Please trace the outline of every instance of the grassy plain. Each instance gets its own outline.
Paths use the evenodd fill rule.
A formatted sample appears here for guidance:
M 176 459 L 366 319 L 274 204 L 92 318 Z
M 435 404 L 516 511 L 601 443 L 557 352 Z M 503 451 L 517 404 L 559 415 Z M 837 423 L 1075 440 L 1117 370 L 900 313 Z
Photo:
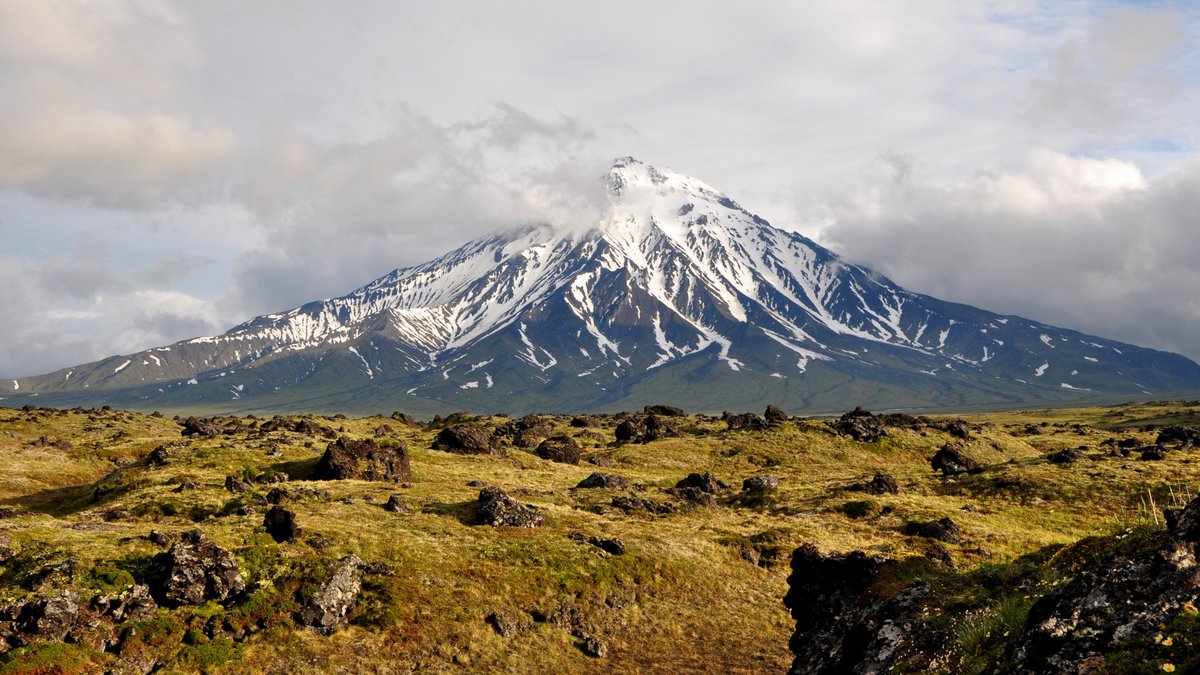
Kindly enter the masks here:
M 496 455 L 459 455 L 430 449 L 437 425 L 408 426 L 390 418 L 308 418 L 345 436 L 407 444 L 414 476 L 403 486 L 381 482 L 307 480 L 328 439 L 286 431 L 244 430 L 179 446 L 162 465 L 145 461 L 154 448 L 182 442 L 179 423 L 169 418 L 107 410 L 69 411 L 0 409 L 0 534 L 8 534 L 15 555 L 0 565 L 0 605 L 66 584 L 94 594 L 132 583 L 161 548 L 148 540 L 149 531 L 177 532 L 196 527 L 234 554 L 251 589 L 232 603 L 162 611 L 142 633 L 166 672 L 278 673 L 451 671 L 576 672 L 785 672 L 792 623 L 783 605 L 790 550 L 805 542 L 827 551 L 861 550 L 926 561 L 932 549 L 948 552 L 954 566 L 924 564 L 913 572 L 944 579 L 938 595 L 962 642 L 962 669 L 977 670 L 998 654 L 996 635 L 1019 626 L 1032 600 L 1070 574 L 1063 556 L 1087 556 L 1074 542 L 1093 535 L 1125 536 L 1160 527 L 1158 509 L 1183 503 L 1200 485 L 1200 461 L 1193 452 L 1172 451 L 1161 462 L 1113 453 L 1117 441 L 1153 445 L 1161 425 L 1200 422 L 1200 402 L 1023 411 L 972 415 L 972 438 L 962 442 L 941 431 L 896 429 L 877 441 L 859 442 L 835 433 L 825 419 L 793 419 L 769 430 L 733 430 L 711 416 L 672 419 L 681 436 L 641 444 L 616 444 L 614 417 L 596 417 L 587 428 L 570 426 L 571 416 L 539 419 L 550 433 L 576 436 L 586 460 L 578 465 L 557 464 L 511 445 Z M 298 628 L 289 620 L 305 581 L 321 576 L 325 564 L 350 552 L 390 571 L 368 576 L 349 626 L 329 637 Z M 0 654 L 0 673 L 92 672 L 120 666 L 116 654 L 48 643 Z M 277 544 L 264 532 L 261 507 L 243 516 L 237 511 L 274 486 L 263 480 L 278 471 L 292 477 L 285 487 L 327 490 L 329 494 L 288 502 L 304 532 L 296 542 Z M 497 486 L 543 511 L 547 524 L 534 530 L 474 525 L 476 481 Z M 711 472 L 731 486 L 714 507 L 689 506 L 662 492 L 692 472 Z M 961 443 L 966 454 L 987 467 L 979 473 L 946 479 L 932 471 L 928 459 L 946 443 Z M 907 523 L 951 517 L 963 531 L 962 542 L 950 545 L 904 534 Z M 984 590 L 972 576 L 1013 574 L 1041 569 L 1039 588 Z M 554 617 L 567 615 L 607 645 L 607 657 L 591 658 Z M 679 507 L 670 514 L 628 513 L 611 505 L 612 497 L 629 494 Z M 760 500 L 738 496 L 743 479 L 762 473 L 780 478 L 780 489 Z M 844 490 L 880 471 L 895 477 L 899 494 L 869 495 Z M 620 474 L 636 487 L 627 490 L 575 489 L 593 470 Z M 621 539 L 627 552 L 615 556 L 569 537 L 571 533 Z M 484 619 L 498 610 L 518 619 L 517 635 L 505 639 Z M 205 635 L 214 615 L 247 632 L 239 641 Z M 229 474 L 257 481 L 254 493 L 233 495 L 223 487 Z M 1083 459 L 1065 466 L 1047 460 L 1050 452 L 1082 447 Z M 410 512 L 389 513 L 381 505 L 399 493 Z M 498 427 L 512 420 L 484 417 L 480 422 Z M 200 487 L 177 492 L 189 480 Z M 239 419 L 244 428 L 263 420 Z

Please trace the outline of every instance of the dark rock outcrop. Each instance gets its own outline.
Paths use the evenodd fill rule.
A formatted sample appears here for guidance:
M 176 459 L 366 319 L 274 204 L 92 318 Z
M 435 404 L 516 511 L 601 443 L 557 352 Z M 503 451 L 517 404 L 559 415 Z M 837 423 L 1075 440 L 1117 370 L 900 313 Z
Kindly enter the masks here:
M 292 511 L 279 506 L 273 506 L 266 512 L 263 523 L 269 535 L 278 543 L 290 542 L 299 536 L 301 529 L 296 522 L 295 515 Z
M 628 486 L 628 482 L 624 477 L 614 474 L 598 472 L 594 472 L 577 484 L 576 488 L 595 488 L 624 489 Z
M 537 447 L 536 454 L 543 459 L 566 464 L 578 464 L 581 457 L 581 448 L 575 440 L 568 436 L 557 436 L 543 440 Z
M 830 425 L 836 433 L 849 437 L 856 441 L 873 442 L 890 435 L 891 428 L 918 431 L 929 429 L 941 431 L 959 439 L 966 440 L 970 438 L 971 427 L 966 421 L 938 419 L 896 413 L 876 415 L 857 406 L 853 411 L 845 413 Z
M 750 477 L 743 481 L 742 491 L 746 493 L 755 493 L 762 494 L 774 492 L 778 490 L 781 484 L 780 480 L 777 476 L 763 474 Z
M 838 420 L 832 424 L 833 429 L 840 434 L 862 442 L 872 442 L 889 435 L 885 422 L 881 417 L 874 415 L 860 407 L 856 407 L 855 409 L 840 416 Z
M 644 406 L 643 411 L 646 415 L 653 415 L 669 417 L 682 417 L 686 415 L 685 411 L 681 408 L 674 406 L 658 404 L 660 405 L 648 405 Z
M 938 520 L 925 522 L 915 521 L 908 522 L 904 529 L 904 533 L 911 536 L 918 536 L 953 544 L 960 543 L 962 536 L 961 529 L 950 517 L 944 517 Z
M 571 539 L 583 543 L 587 543 L 603 551 L 612 555 L 621 555 L 625 553 L 625 546 L 621 540 L 616 538 L 608 538 L 596 536 L 587 536 L 580 533 L 572 533 L 566 536 Z
M 1177 449 L 1185 450 L 1191 448 L 1200 443 L 1200 430 L 1194 427 L 1181 425 L 1173 425 L 1164 428 L 1160 431 L 1156 439 L 1155 444 L 1159 446 L 1166 446 L 1169 444 L 1175 444 Z
M 160 574 L 151 590 L 160 603 L 169 606 L 201 604 L 208 601 L 222 601 L 242 593 L 246 587 L 235 560 L 229 552 L 219 547 L 197 530 L 190 530 L 182 533 L 179 538 L 166 553 L 160 554 L 157 559 Z
M 224 484 L 226 490 L 233 494 L 240 494 L 252 491 L 254 488 L 253 484 L 238 476 L 232 475 L 227 475 Z
M 182 422 L 182 426 L 181 435 L 188 437 L 211 438 L 221 435 L 223 431 L 222 427 L 211 420 L 194 417 L 189 417 Z
M 959 447 L 948 444 L 943 446 L 930 460 L 933 470 L 942 472 L 943 476 L 953 476 L 981 471 L 982 467 L 978 463 L 963 453 Z
M 661 515 L 678 512 L 678 507 L 674 504 L 666 502 L 656 502 L 632 495 L 620 495 L 612 498 L 611 506 L 627 513 L 641 513 Z
M 1140 459 L 1144 461 L 1160 461 L 1166 459 L 1166 449 L 1160 446 L 1147 446 L 1141 449 Z
M 331 634 L 346 624 L 348 614 L 354 608 L 361 590 L 361 581 L 364 562 L 355 555 L 349 555 L 337 561 L 330 579 L 321 585 L 297 613 L 296 622 L 300 625 L 312 628 L 322 633 Z
M 1200 550 L 1200 500 L 1194 500 L 1183 509 L 1165 512 L 1170 529 L 1141 544 L 1110 555 L 1087 566 L 1072 580 L 1043 597 L 1031 608 L 1025 628 L 1009 647 L 1007 654 L 1015 672 L 1082 672 L 1113 652 L 1147 652 L 1161 648 L 1162 628 L 1178 618 L 1195 612 L 1195 603 L 1200 601 Z
M 411 472 L 407 448 L 402 442 L 395 445 L 380 445 L 372 439 L 355 440 L 342 437 L 329 445 L 313 471 L 313 478 L 317 480 L 339 480 L 350 479 L 357 480 L 403 482 L 411 479 Z
M 725 411 L 722 416 L 723 421 L 725 421 L 729 430 L 760 430 L 766 428 L 766 422 L 756 414 L 749 412 L 738 414 L 733 414 Z
M 777 426 L 787 421 L 789 416 L 781 409 L 778 406 L 771 404 L 765 410 L 763 417 L 767 425 L 772 426 Z
M 1062 465 L 1066 465 L 1071 464 L 1083 458 L 1083 454 L 1078 448 L 1067 448 L 1047 454 L 1047 460 L 1052 463 Z
M 461 424 L 444 428 L 437 435 L 432 445 L 433 449 L 460 454 L 494 454 L 500 452 L 500 445 L 492 431 L 483 425 L 475 424 Z
M 620 443 L 647 443 L 665 438 L 677 437 L 680 435 L 673 425 L 662 416 L 654 414 L 649 414 L 642 417 L 632 417 L 622 420 L 616 427 L 614 432 L 616 440 Z
M 857 552 L 823 555 L 809 543 L 793 551 L 788 593 L 783 600 L 797 625 L 789 646 L 796 657 L 790 674 L 925 672 L 944 670 L 948 665 L 952 639 L 943 631 L 930 626 L 921 610 L 921 603 L 929 592 L 929 585 L 919 580 L 897 592 L 875 587 L 899 564 L 893 559 Z
M 606 643 L 597 637 L 591 636 L 585 636 L 582 641 L 581 646 L 581 651 L 586 655 L 593 658 L 605 658 L 608 654 L 608 648 Z
M 719 480 L 711 473 L 707 472 L 703 473 L 693 473 L 677 482 L 675 488 L 681 489 L 688 488 L 695 488 L 702 492 L 710 494 L 717 494 L 729 488 L 727 484 Z
M 708 507 L 715 507 L 717 504 L 714 494 L 697 487 L 688 486 L 686 487 L 677 487 L 666 490 L 666 493 L 694 505 Z
M 534 507 L 521 503 L 500 489 L 493 487 L 486 487 L 479 493 L 476 523 L 482 525 L 536 528 L 544 523 L 544 516 Z
M 383 508 L 388 511 L 394 513 L 406 513 L 410 510 L 400 494 L 394 494 L 389 497 L 388 501 L 384 504 Z
M 491 625 L 497 634 L 506 639 L 514 637 L 517 633 L 519 627 L 517 619 L 510 613 L 505 611 L 497 611 L 490 614 L 486 617 L 486 622 Z
M 616 427 L 614 432 L 616 441 L 620 443 L 626 443 L 633 442 L 640 438 L 645 432 L 645 425 L 642 420 L 627 419 L 620 422 Z
M 862 492 L 873 495 L 894 494 L 899 494 L 899 488 L 898 483 L 894 477 L 889 474 L 877 472 L 873 478 L 869 481 L 851 484 L 845 489 L 851 491 Z
M 145 585 L 135 585 L 116 595 L 101 594 L 85 601 L 75 589 L 58 589 L 47 595 L 34 596 L 0 608 L 0 653 L 37 642 L 66 642 L 80 645 L 93 650 L 111 650 L 119 643 L 120 625 L 126 622 L 146 620 L 154 616 L 157 606 Z

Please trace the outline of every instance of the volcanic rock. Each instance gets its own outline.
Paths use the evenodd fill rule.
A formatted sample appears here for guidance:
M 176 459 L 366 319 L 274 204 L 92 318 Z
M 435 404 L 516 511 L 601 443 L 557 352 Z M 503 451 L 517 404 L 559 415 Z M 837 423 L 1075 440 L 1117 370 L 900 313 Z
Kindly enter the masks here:
M 934 471 L 942 471 L 943 476 L 954 476 L 966 473 L 973 473 L 982 470 L 981 466 L 976 462 L 962 453 L 961 448 L 948 444 L 943 446 L 931 459 L 931 465 Z
M 357 440 L 342 437 L 329 445 L 313 471 L 313 478 L 317 480 L 331 480 L 354 479 L 358 480 L 402 482 L 412 479 L 407 448 L 403 443 L 392 445 L 379 445 L 373 439 Z
M 520 527 L 532 528 L 542 525 L 544 521 L 544 516 L 531 506 L 523 504 L 498 488 L 488 487 L 481 490 L 478 497 L 477 524 L 482 525 Z
M 157 587 L 150 588 L 164 605 L 171 606 L 201 604 L 208 601 L 221 601 L 239 594 L 246 588 L 235 560 L 229 552 L 217 546 L 197 529 L 184 531 L 177 542 L 157 559 L 162 574 Z
M 438 434 L 432 446 L 435 449 L 458 454 L 494 454 L 500 452 L 500 445 L 491 431 L 485 426 L 477 424 L 461 424 L 444 428 Z
M 346 624 L 347 616 L 356 604 L 361 588 L 361 580 L 364 562 L 355 555 L 349 555 L 337 561 L 330 579 L 321 585 L 296 615 L 296 621 L 300 625 L 312 628 L 324 634 L 330 634 Z

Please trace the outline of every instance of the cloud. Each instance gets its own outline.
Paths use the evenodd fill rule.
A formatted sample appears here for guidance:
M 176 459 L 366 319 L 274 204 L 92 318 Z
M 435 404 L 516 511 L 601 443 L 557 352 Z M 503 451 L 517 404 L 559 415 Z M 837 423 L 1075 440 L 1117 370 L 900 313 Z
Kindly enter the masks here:
M 106 259 L 103 248 L 90 250 L 84 245 L 72 255 L 59 255 L 36 261 L 0 254 L 0 288 L 4 288 L 4 321 L 0 322 L 0 343 L 7 347 L 0 351 L 0 372 L 14 377 L 48 372 L 67 365 L 92 361 L 118 353 L 127 353 L 150 346 L 170 343 L 186 337 L 210 334 L 224 327 L 210 301 L 167 288 L 155 265 L 135 270 L 120 269 Z
M 1182 353 L 1200 361 L 1200 304 L 1193 295 L 1200 282 L 1200 270 L 1192 262 L 1200 251 L 1191 222 L 1200 205 L 1200 162 L 1192 162 L 1164 175 L 1146 179 L 1133 164 L 1117 160 L 1071 156 L 1039 149 L 1018 164 L 1000 171 L 986 171 L 950 185 L 939 185 L 915 176 L 899 176 L 891 161 L 881 161 L 875 172 L 826 211 L 822 241 L 851 260 L 873 267 L 909 289 L 1003 313 L 1011 313 L 1105 337 Z
M 1128 126 L 1161 123 L 1163 117 L 1142 104 L 1149 100 L 1160 101 L 1175 97 L 1179 84 L 1170 71 L 1162 68 L 1172 54 L 1187 44 L 1183 17 L 1171 8 L 1122 7 L 1096 17 L 1085 29 L 1065 40 L 1046 60 L 1042 73 L 1032 81 L 1030 95 L 1031 115 L 1039 117 L 1048 117 L 1059 126 L 1098 132 L 1128 131 Z
M 477 120 L 440 125 L 415 112 L 406 111 L 390 133 L 370 142 L 346 146 L 297 145 L 292 167 L 281 181 L 272 175 L 250 183 L 240 198 L 253 209 L 268 234 L 265 245 L 244 255 L 236 264 L 234 297 L 245 312 L 275 311 L 334 293 L 346 292 L 397 267 L 426 261 L 481 235 L 512 226 L 537 223 L 569 228 L 596 222 L 606 202 L 602 178 L 612 159 L 594 132 L 567 116 L 543 121 L 504 104 Z
M 0 89 L 6 93 L 0 113 L 0 187 L 19 190 L 38 197 L 87 203 L 106 208 L 145 209 L 176 202 L 209 199 L 221 189 L 221 176 L 240 147 L 235 131 L 219 121 L 192 116 L 188 103 L 192 93 L 182 84 L 204 64 L 184 16 L 166 2 L 123 0 L 21 2 L 17 0 L 0 0 Z

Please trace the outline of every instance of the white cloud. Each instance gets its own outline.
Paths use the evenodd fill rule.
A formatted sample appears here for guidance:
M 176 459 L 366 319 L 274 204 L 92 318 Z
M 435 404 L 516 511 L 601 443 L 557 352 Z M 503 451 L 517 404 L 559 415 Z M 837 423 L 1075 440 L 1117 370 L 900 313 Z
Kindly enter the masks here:
M 0 342 L 7 347 L 0 351 L 0 373 L 40 373 L 121 353 L 127 353 L 153 345 L 166 344 L 185 337 L 209 334 L 222 327 L 212 302 L 170 289 L 157 289 L 138 269 L 122 273 L 101 259 L 83 259 L 58 256 L 37 262 L 0 254 L 0 287 L 4 288 L 5 321 L 0 322 Z
M 1200 207 L 1200 162 L 1148 180 L 1129 162 L 1069 156 L 1044 150 L 1032 153 L 1023 163 L 946 186 L 925 181 L 918 175 L 898 179 L 884 166 L 824 214 L 828 223 L 821 233 L 822 241 L 851 260 L 873 267 L 912 290 L 1125 341 L 1179 352 L 1200 360 L 1200 307 L 1192 292 L 1200 283 L 1200 269 L 1190 263 L 1200 251 L 1192 216 Z

